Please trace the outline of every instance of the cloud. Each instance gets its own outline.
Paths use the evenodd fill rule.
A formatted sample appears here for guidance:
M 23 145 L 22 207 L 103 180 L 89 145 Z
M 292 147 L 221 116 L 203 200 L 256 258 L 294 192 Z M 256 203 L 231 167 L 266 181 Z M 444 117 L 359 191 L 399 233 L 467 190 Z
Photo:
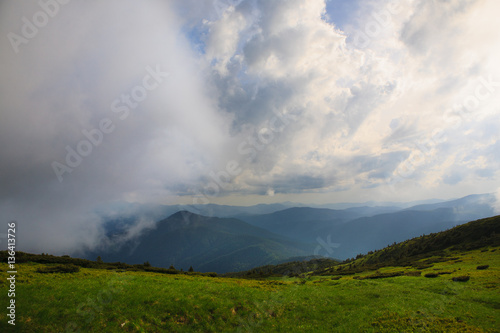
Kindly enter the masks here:
M 207 196 L 208 202 L 239 199 L 241 204 L 257 197 L 300 201 L 303 194 L 323 194 L 325 203 L 332 193 L 341 193 L 343 201 L 354 201 L 361 197 L 380 200 L 421 199 L 431 196 L 449 197 L 498 189 L 500 77 L 500 43 L 496 29 L 498 1 L 400 1 L 395 11 L 390 1 L 359 1 L 343 10 L 350 12 L 341 23 L 334 13 L 336 6 L 321 0 L 231 1 L 175 1 L 168 4 L 154 0 L 141 2 L 67 3 L 16 52 L 7 38 L 2 39 L 0 50 L 0 141 L 3 146 L 0 167 L 0 220 L 15 219 L 26 228 L 21 238 L 26 250 L 64 253 L 76 247 L 90 247 L 101 242 L 102 222 L 95 209 L 119 201 L 150 203 L 190 202 L 214 180 L 211 174 L 227 170 L 227 165 L 236 162 L 239 170 L 215 196 Z M 41 8 L 38 3 L 1 2 L 0 33 L 6 37 L 10 31 L 22 36 L 23 16 L 30 20 Z M 93 150 L 59 179 L 53 170 L 53 162 L 67 165 L 68 149 L 76 151 Z M 83 143 L 108 118 L 114 127 L 92 146 Z M 151 71 L 161 73 L 154 89 L 143 88 L 153 83 Z M 368 43 L 360 45 L 361 32 L 368 37 Z
M 500 214 L 500 188 L 495 192 L 496 202 L 494 204 L 494 209 L 497 214 Z
M 96 205 L 114 200 L 147 201 L 162 202 L 175 195 L 170 188 L 195 182 L 211 163 L 218 160 L 224 149 L 224 137 L 229 120 L 217 113 L 197 74 L 197 69 L 188 44 L 179 33 L 180 29 L 176 17 L 167 5 L 156 1 L 139 4 L 112 1 L 105 4 L 71 3 L 60 8 L 58 14 L 26 44 L 21 44 L 16 54 L 4 38 L 0 57 L 2 65 L 0 141 L 3 145 L 0 178 L 0 220 L 18 220 L 22 234 L 19 239 L 25 250 L 45 249 L 54 252 L 64 252 L 78 245 L 92 245 L 99 241 L 101 221 L 92 211 Z M 102 119 L 109 119 L 114 130 L 102 137 L 98 145 L 84 146 L 81 151 L 91 151 L 77 166 L 64 173 L 60 183 L 52 167 L 54 161 L 67 166 L 68 148 L 77 152 L 79 143 L 88 139 L 83 132 L 99 130 Z M 41 10 L 37 3 L 20 7 L 13 3 L 2 3 L 2 36 L 11 31 L 22 34 L 22 16 L 29 17 Z M 134 98 L 134 88 L 144 85 L 144 79 L 151 71 L 157 74 L 157 87 L 149 91 L 144 99 L 136 89 L 137 98 L 128 107 L 124 98 Z M 155 79 L 150 77 L 147 82 L 153 86 Z

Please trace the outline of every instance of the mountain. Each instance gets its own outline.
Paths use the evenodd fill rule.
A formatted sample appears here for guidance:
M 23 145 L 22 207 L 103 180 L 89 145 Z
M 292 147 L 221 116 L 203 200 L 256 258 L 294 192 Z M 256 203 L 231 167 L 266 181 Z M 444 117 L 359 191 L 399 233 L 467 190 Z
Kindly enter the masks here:
M 293 208 L 270 214 L 243 218 L 246 222 L 300 242 L 312 242 L 316 244 L 314 254 L 341 259 L 346 259 L 368 251 L 382 248 L 390 244 L 425 234 L 442 231 L 457 225 L 457 217 L 452 207 L 427 210 L 408 210 L 359 217 L 362 213 L 369 213 L 365 210 L 360 212 L 352 209 L 344 210 L 318 209 L 314 208 Z
M 269 214 L 241 217 L 246 222 L 301 242 L 314 242 L 316 245 L 314 254 L 332 257 L 339 259 L 346 259 L 373 250 L 382 248 L 395 242 L 400 242 L 421 235 L 442 231 L 468 221 L 495 215 L 495 211 L 492 207 L 496 200 L 495 196 L 491 194 L 483 194 L 469 196 L 454 200 L 416 205 L 405 209 L 390 206 L 378 207 L 355 207 L 339 210 L 321 208 L 299 207 L 291 208 Z
M 376 215 L 371 217 L 364 217 L 353 220 L 337 228 L 332 228 L 328 230 L 324 230 L 325 235 L 329 236 L 332 243 L 338 244 L 333 253 L 334 257 L 344 259 L 355 256 L 360 253 L 365 253 L 369 251 L 382 248 L 395 242 L 399 242 L 422 235 L 442 231 L 458 225 L 452 208 L 439 208 L 431 211 L 420 211 L 406 210 L 393 213 Z
M 469 222 L 444 231 L 414 238 L 389 246 L 377 251 L 370 251 L 368 254 L 360 256 L 355 260 L 349 260 L 349 267 L 343 267 L 341 274 L 338 268 L 334 267 L 319 267 L 313 274 L 320 275 L 345 274 L 352 274 L 366 270 L 374 270 L 388 266 L 395 267 L 399 266 L 402 267 L 411 266 L 422 269 L 431 267 L 433 263 L 459 259 L 456 254 L 478 249 L 483 249 L 481 252 L 487 251 L 488 247 L 496 247 L 500 246 L 500 216 L 494 216 L 492 217 Z
M 340 221 L 346 221 L 365 216 L 373 216 L 378 214 L 393 213 L 404 209 L 409 210 L 432 210 L 445 207 L 455 209 L 456 221 L 468 221 L 487 216 L 491 216 L 495 213 L 491 207 L 497 198 L 492 194 L 482 194 L 480 195 L 473 195 L 459 199 L 446 201 L 437 199 L 402 203 L 389 202 L 385 203 L 378 202 L 327 204 L 329 205 L 313 205 L 307 206 L 302 204 L 289 202 L 270 204 L 261 204 L 250 206 L 236 206 L 209 204 L 203 205 L 158 205 L 117 202 L 110 206 L 102 207 L 95 213 L 102 217 L 105 222 L 104 226 L 108 235 L 120 235 L 126 233 L 129 228 L 134 226 L 142 220 L 157 221 L 176 212 L 185 210 L 200 215 L 214 217 L 233 217 L 254 225 L 267 228 L 271 230 L 290 218 L 296 221 L 300 217 L 309 223 L 313 221 L 325 221 L 329 219 Z M 317 228 L 313 223 L 309 226 Z M 315 241 L 314 237 L 308 238 Z
M 166 267 L 173 265 L 177 268 L 187 270 L 191 265 L 198 271 L 204 272 L 211 271 L 219 273 L 249 269 L 258 266 L 281 262 L 289 257 L 293 257 L 309 255 L 311 247 L 299 242 L 289 240 L 264 229 L 258 228 L 235 218 L 224 218 L 208 217 L 191 213 L 186 211 L 176 213 L 165 219 L 158 222 L 155 229 L 146 230 L 143 234 L 116 247 L 107 247 L 87 254 L 86 258 L 94 258 L 99 254 L 103 260 L 108 262 L 119 261 L 131 264 L 141 264 L 147 261 L 153 266 Z
M 286 263 L 253 268 L 252 270 L 225 274 L 225 276 L 232 277 L 260 278 L 272 276 L 295 276 L 309 272 L 313 275 L 352 275 L 366 271 L 374 271 L 384 267 L 412 267 L 420 269 L 431 268 L 433 263 L 448 261 L 458 262 L 456 256 L 467 251 L 481 249 L 484 253 L 489 247 L 494 248 L 500 246 L 500 216 L 495 216 L 466 223 L 447 230 L 406 240 L 386 247 L 380 250 L 367 252 L 369 254 L 358 255 L 356 259 L 349 259 L 342 263 L 334 260 L 323 258 L 305 258 L 301 260 L 291 261 Z M 386 277 L 402 275 L 401 271 L 395 274 L 394 273 L 376 274 L 368 278 Z
M 175 206 L 183 209 L 177 209 L 177 211 L 182 210 L 186 210 L 201 215 L 215 217 L 237 217 L 241 216 L 254 215 L 267 214 L 286 209 L 292 207 L 290 203 L 280 203 L 278 204 L 261 204 L 250 206 L 235 206 L 223 205 L 211 204 L 201 205 L 179 206 Z
M 141 221 L 157 221 L 161 219 L 165 216 L 169 216 L 180 211 L 188 211 L 200 215 L 212 217 L 233 217 L 237 218 L 252 215 L 256 215 L 267 214 L 292 207 L 291 203 L 271 204 L 261 204 L 250 206 L 235 206 L 211 204 L 201 205 L 157 205 L 119 202 L 107 207 L 102 207 L 94 212 L 104 220 L 104 227 L 106 235 L 110 237 L 117 236 L 122 236 L 128 233 L 129 229 L 134 227 Z
M 338 226 L 343 223 L 361 216 L 356 210 L 339 210 L 303 207 L 295 207 L 269 214 L 239 217 L 244 221 L 256 226 L 287 237 L 305 242 L 315 242 L 318 236 L 321 235 L 323 230 Z
M 317 205 L 313 204 L 308 206 L 315 208 L 343 209 L 363 207 L 385 207 L 394 208 L 398 210 L 422 204 L 430 204 L 443 202 L 448 200 L 436 199 L 429 199 L 425 200 L 421 200 L 408 202 L 392 202 L 370 201 L 360 203 L 346 202 L 342 203 L 324 204 Z
M 431 204 L 423 204 L 410 207 L 406 210 L 430 211 L 441 208 L 452 208 L 455 217 L 455 221 L 460 221 L 464 222 L 495 215 L 495 211 L 493 207 L 496 201 L 496 196 L 493 194 L 481 194 L 477 195 L 470 195 L 459 199 L 437 203 Z
M 393 245 L 364 257 L 362 261 L 365 265 L 369 265 L 377 263 L 406 262 L 436 255 L 442 255 L 442 251 L 449 249 L 452 251 L 468 251 L 488 247 L 495 247 L 500 246 L 500 216 L 493 216 L 493 217 L 472 221 L 441 232 L 422 236 L 415 238 Z
M 243 270 L 278 262 L 294 257 L 311 255 L 328 257 L 342 260 L 418 236 L 448 229 L 468 221 L 495 215 L 492 207 L 496 199 L 493 194 L 481 194 L 448 201 L 431 201 L 403 209 L 395 206 L 372 207 L 368 206 L 353 207 L 340 210 L 323 208 L 299 207 L 287 207 L 291 203 L 251 206 L 247 207 L 239 206 L 203 205 L 189 206 L 196 212 L 178 211 L 182 206 L 160 206 L 122 205 L 114 210 L 128 213 L 122 216 L 118 213 L 110 214 L 105 229 L 110 243 L 119 245 L 104 247 L 92 253 L 87 257 L 94 260 L 98 254 L 106 261 L 123 261 L 129 263 L 141 263 L 148 261 L 155 266 L 166 267 L 172 265 L 185 269 L 192 265 L 196 270 L 223 272 Z M 141 230 L 139 223 L 146 220 L 157 227 L 153 230 L 143 229 L 143 235 L 135 236 L 135 230 Z M 157 223 L 152 222 L 160 220 L 159 216 L 171 216 Z M 200 210 L 207 214 L 199 214 Z

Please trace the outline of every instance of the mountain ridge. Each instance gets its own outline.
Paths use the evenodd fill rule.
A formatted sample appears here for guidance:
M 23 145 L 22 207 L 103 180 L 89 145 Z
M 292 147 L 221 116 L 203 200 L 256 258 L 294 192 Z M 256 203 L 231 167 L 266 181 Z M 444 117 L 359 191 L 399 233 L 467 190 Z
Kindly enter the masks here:
M 186 270 L 191 266 L 202 272 L 224 272 L 250 268 L 262 264 L 267 264 L 291 257 L 308 255 L 307 245 L 284 237 L 234 218 L 221 218 L 204 216 L 181 210 L 158 222 L 155 229 L 147 230 L 141 235 L 120 245 L 116 249 L 104 248 L 85 254 L 91 258 L 99 255 L 104 261 L 122 261 L 132 264 L 140 264 L 147 261 L 158 267 L 168 267 L 172 265 Z

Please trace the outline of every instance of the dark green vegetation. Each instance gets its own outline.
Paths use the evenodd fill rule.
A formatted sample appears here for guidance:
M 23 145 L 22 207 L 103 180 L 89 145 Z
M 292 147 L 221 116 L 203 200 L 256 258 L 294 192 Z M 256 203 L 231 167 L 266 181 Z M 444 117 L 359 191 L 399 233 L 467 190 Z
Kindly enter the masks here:
M 296 261 L 292 261 L 276 265 L 268 265 L 255 268 L 247 271 L 227 273 L 222 276 L 231 277 L 254 278 L 260 279 L 261 278 L 285 276 L 293 277 L 322 268 L 327 268 L 339 264 L 340 262 L 336 260 L 324 258 Z
M 65 265 L 50 266 L 42 267 L 38 268 L 37 271 L 39 273 L 75 273 L 80 271 L 80 267 L 72 264 L 67 264 Z
M 191 266 L 188 271 L 178 270 L 172 266 L 168 268 L 153 267 L 148 261 L 141 264 L 136 264 L 132 265 L 120 262 L 104 262 L 98 257 L 96 261 L 86 260 L 88 259 L 73 258 L 67 255 L 61 256 L 57 256 L 46 254 L 34 254 L 22 252 L 16 252 L 16 264 L 27 263 L 49 264 L 44 266 L 40 266 L 36 271 L 40 273 L 69 273 L 78 272 L 80 268 L 89 268 L 124 272 L 135 271 L 152 272 L 166 274 L 181 274 L 186 275 L 209 276 L 213 277 L 218 275 L 213 272 L 200 273 L 195 271 Z M 0 251 L 0 262 L 6 263 L 8 259 L 8 251 Z
M 79 272 L 69 273 L 57 272 L 45 274 L 38 272 L 54 267 L 73 264 L 79 260 L 66 257 L 40 256 L 48 259 L 46 263 L 28 262 L 17 264 L 18 274 L 16 292 L 16 331 L 24 332 L 275 332 L 499 332 L 500 322 L 500 249 L 497 230 L 500 224 L 500 216 L 469 223 L 446 232 L 417 238 L 353 260 L 327 267 L 319 267 L 327 262 L 316 260 L 304 265 L 317 271 L 302 273 L 297 277 L 277 276 L 255 279 L 198 276 L 186 274 L 162 274 L 140 270 L 127 270 L 111 264 L 91 262 L 96 265 L 110 265 L 105 269 L 80 266 Z M 0 266 L 0 293 L 7 294 L 7 265 L 3 262 Z M 13 331 L 7 323 L 5 313 L 0 313 L 0 332 Z M 407 260 L 396 255 L 420 248 Z M 449 245 L 441 243 L 449 237 Z M 425 278 L 430 273 L 435 278 Z M 476 268 L 488 265 L 484 270 Z

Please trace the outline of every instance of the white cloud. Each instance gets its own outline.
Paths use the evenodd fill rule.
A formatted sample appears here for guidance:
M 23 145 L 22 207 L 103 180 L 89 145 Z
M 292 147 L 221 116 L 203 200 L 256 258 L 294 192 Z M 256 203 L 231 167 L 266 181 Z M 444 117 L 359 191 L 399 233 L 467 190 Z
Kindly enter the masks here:
M 496 27 L 496 15 L 500 6 L 496 0 L 460 1 L 401 1 L 397 12 L 390 12 L 390 1 L 364 1 L 342 31 L 325 20 L 325 2 L 320 0 L 244 1 L 221 12 L 209 1 L 174 1 L 171 7 L 158 1 L 141 2 L 69 3 L 16 54 L 4 38 L 0 50 L 0 141 L 3 145 L 0 167 L 0 220 L 16 219 L 37 231 L 58 230 L 57 234 L 24 234 L 26 244 L 67 250 L 74 242 L 75 229 L 86 245 L 94 244 L 101 222 L 92 214 L 95 205 L 121 199 L 142 202 L 164 202 L 180 195 L 184 199 L 202 189 L 211 181 L 208 173 L 224 170 L 228 161 L 237 160 L 242 171 L 221 194 L 220 200 L 255 200 L 256 195 L 279 201 L 310 196 L 352 201 L 361 198 L 387 200 L 447 197 L 492 191 L 498 188 L 500 77 L 500 43 Z M 82 130 L 95 128 L 104 117 L 112 119 L 117 128 L 59 184 L 50 163 L 64 160 L 67 145 L 74 147 L 83 139 Z M 147 67 L 159 66 L 170 76 L 122 121 L 110 108 L 111 103 L 142 83 Z M 31 17 L 39 8 L 37 4 L 1 3 L 0 34 L 22 30 L 21 16 Z M 356 43 L 356 33 L 371 31 L 368 45 Z

